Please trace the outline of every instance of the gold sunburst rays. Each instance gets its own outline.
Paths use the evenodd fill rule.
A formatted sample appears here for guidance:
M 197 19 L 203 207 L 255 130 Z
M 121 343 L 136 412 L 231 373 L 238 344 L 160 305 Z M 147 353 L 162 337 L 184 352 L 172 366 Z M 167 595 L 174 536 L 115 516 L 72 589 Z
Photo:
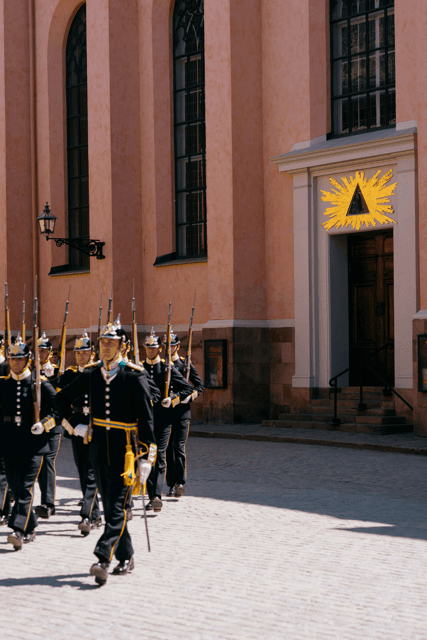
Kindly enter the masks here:
M 378 224 L 397 223 L 394 219 L 388 217 L 385 213 L 394 214 L 393 210 L 390 204 L 390 197 L 394 192 L 397 183 L 388 184 L 393 174 L 391 169 L 380 178 L 381 169 L 370 179 L 364 177 L 364 171 L 356 172 L 355 176 L 341 178 L 343 185 L 335 179 L 330 177 L 330 182 L 334 188 L 329 192 L 322 190 L 322 201 L 329 202 L 333 205 L 326 210 L 324 215 L 329 216 L 329 220 L 322 224 L 327 231 L 333 228 L 347 227 L 350 225 L 358 231 L 364 223 L 368 228 L 371 223 L 374 227 Z M 365 200 L 369 213 L 348 215 L 349 208 L 358 185 Z

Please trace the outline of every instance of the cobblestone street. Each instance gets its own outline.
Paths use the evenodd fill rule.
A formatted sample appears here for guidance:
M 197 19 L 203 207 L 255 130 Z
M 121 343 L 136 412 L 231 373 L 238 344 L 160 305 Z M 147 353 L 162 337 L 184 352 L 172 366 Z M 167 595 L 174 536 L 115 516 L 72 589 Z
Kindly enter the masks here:
M 194 438 L 188 441 L 189 477 L 186 495 L 178 501 L 165 498 L 162 513 L 149 519 L 152 553 L 148 555 L 139 499 L 136 504 L 134 520 L 129 525 L 136 552 L 136 571 L 125 577 L 111 576 L 104 588 L 97 587 L 88 572 L 97 532 L 83 539 L 77 530 L 79 492 L 69 441 L 63 441 L 58 461 L 58 514 L 38 527 L 36 541 L 17 553 L 10 550 L 5 526 L 0 531 L 0 624 L 2 639 L 64 638 L 113 638 L 260 639 L 370 638 L 427 639 L 427 460 L 421 456 L 276 443 Z M 35 504 L 40 502 L 37 488 Z

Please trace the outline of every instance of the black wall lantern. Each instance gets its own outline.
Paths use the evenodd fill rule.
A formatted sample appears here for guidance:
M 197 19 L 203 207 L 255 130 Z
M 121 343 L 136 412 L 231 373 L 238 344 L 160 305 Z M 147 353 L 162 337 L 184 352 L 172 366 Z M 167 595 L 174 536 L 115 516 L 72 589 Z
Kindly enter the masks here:
M 54 240 L 58 248 L 65 244 L 83 253 L 92 257 L 95 257 L 99 260 L 104 259 L 103 250 L 105 243 L 98 240 L 94 240 L 81 238 L 57 238 L 51 237 L 54 232 L 57 217 L 51 213 L 48 203 L 47 202 L 42 214 L 36 219 L 39 222 L 41 234 L 48 240 Z

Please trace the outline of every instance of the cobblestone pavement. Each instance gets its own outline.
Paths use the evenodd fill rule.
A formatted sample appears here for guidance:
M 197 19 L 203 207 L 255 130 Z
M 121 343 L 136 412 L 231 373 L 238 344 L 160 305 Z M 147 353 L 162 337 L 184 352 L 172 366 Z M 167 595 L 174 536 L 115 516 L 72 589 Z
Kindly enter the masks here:
M 194 437 L 215 438 L 226 438 L 230 439 L 301 444 L 334 447 L 351 448 L 420 455 L 427 455 L 427 438 L 410 433 L 404 433 L 388 435 L 376 435 L 328 430 L 310 429 L 302 428 L 268 427 L 261 424 L 234 424 L 230 425 L 218 424 L 208 424 L 196 423 L 191 426 L 190 436 Z
M 189 474 L 188 493 L 177 502 L 166 498 L 162 514 L 150 517 L 151 555 L 147 551 L 139 501 L 130 528 L 136 551 L 136 569 L 130 576 L 111 576 L 105 586 L 99 589 L 88 574 L 96 533 L 82 539 L 77 531 L 79 490 L 68 441 L 63 442 L 58 460 L 58 514 L 39 526 L 37 540 L 19 552 L 10 551 L 5 528 L 0 528 L 0 635 L 2 639 L 75 638 L 236 639 L 351 639 L 368 638 L 427 639 L 427 461 L 425 457 L 371 451 L 236 440 L 194 438 L 188 441 Z

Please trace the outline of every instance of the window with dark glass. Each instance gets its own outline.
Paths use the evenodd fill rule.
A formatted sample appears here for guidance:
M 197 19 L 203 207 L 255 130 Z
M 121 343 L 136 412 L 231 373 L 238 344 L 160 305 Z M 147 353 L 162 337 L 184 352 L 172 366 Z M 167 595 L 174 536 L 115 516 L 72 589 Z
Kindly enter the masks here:
M 88 159 L 88 114 L 87 91 L 87 60 L 86 37 L 86 5 L 84 4 L 77 13 L 73 21 L 69 32 L 66 49 L 66 96 L 67 118 L 67 166 L 68 188 L 68 233 L 70 238 L 89 238 L 89 182 Z M 89 268 L 89 257 L 73 248 L 69 248 L 69 264 L 71 268 L 80 269 Z
M 330 0 L 331 34 L 332 112 L 332 133 L 336 135 L 349 134 L 396 124 L 395 63 L 394 0 Z
M 204 0 L 176 0 L 173 18 L 174 103 L 175 180 L 176 200 L 176 240 L 178 257 L 207 256 L 206 219 L 206 156 L 205 133 L 205 91 L 204 68 Z

